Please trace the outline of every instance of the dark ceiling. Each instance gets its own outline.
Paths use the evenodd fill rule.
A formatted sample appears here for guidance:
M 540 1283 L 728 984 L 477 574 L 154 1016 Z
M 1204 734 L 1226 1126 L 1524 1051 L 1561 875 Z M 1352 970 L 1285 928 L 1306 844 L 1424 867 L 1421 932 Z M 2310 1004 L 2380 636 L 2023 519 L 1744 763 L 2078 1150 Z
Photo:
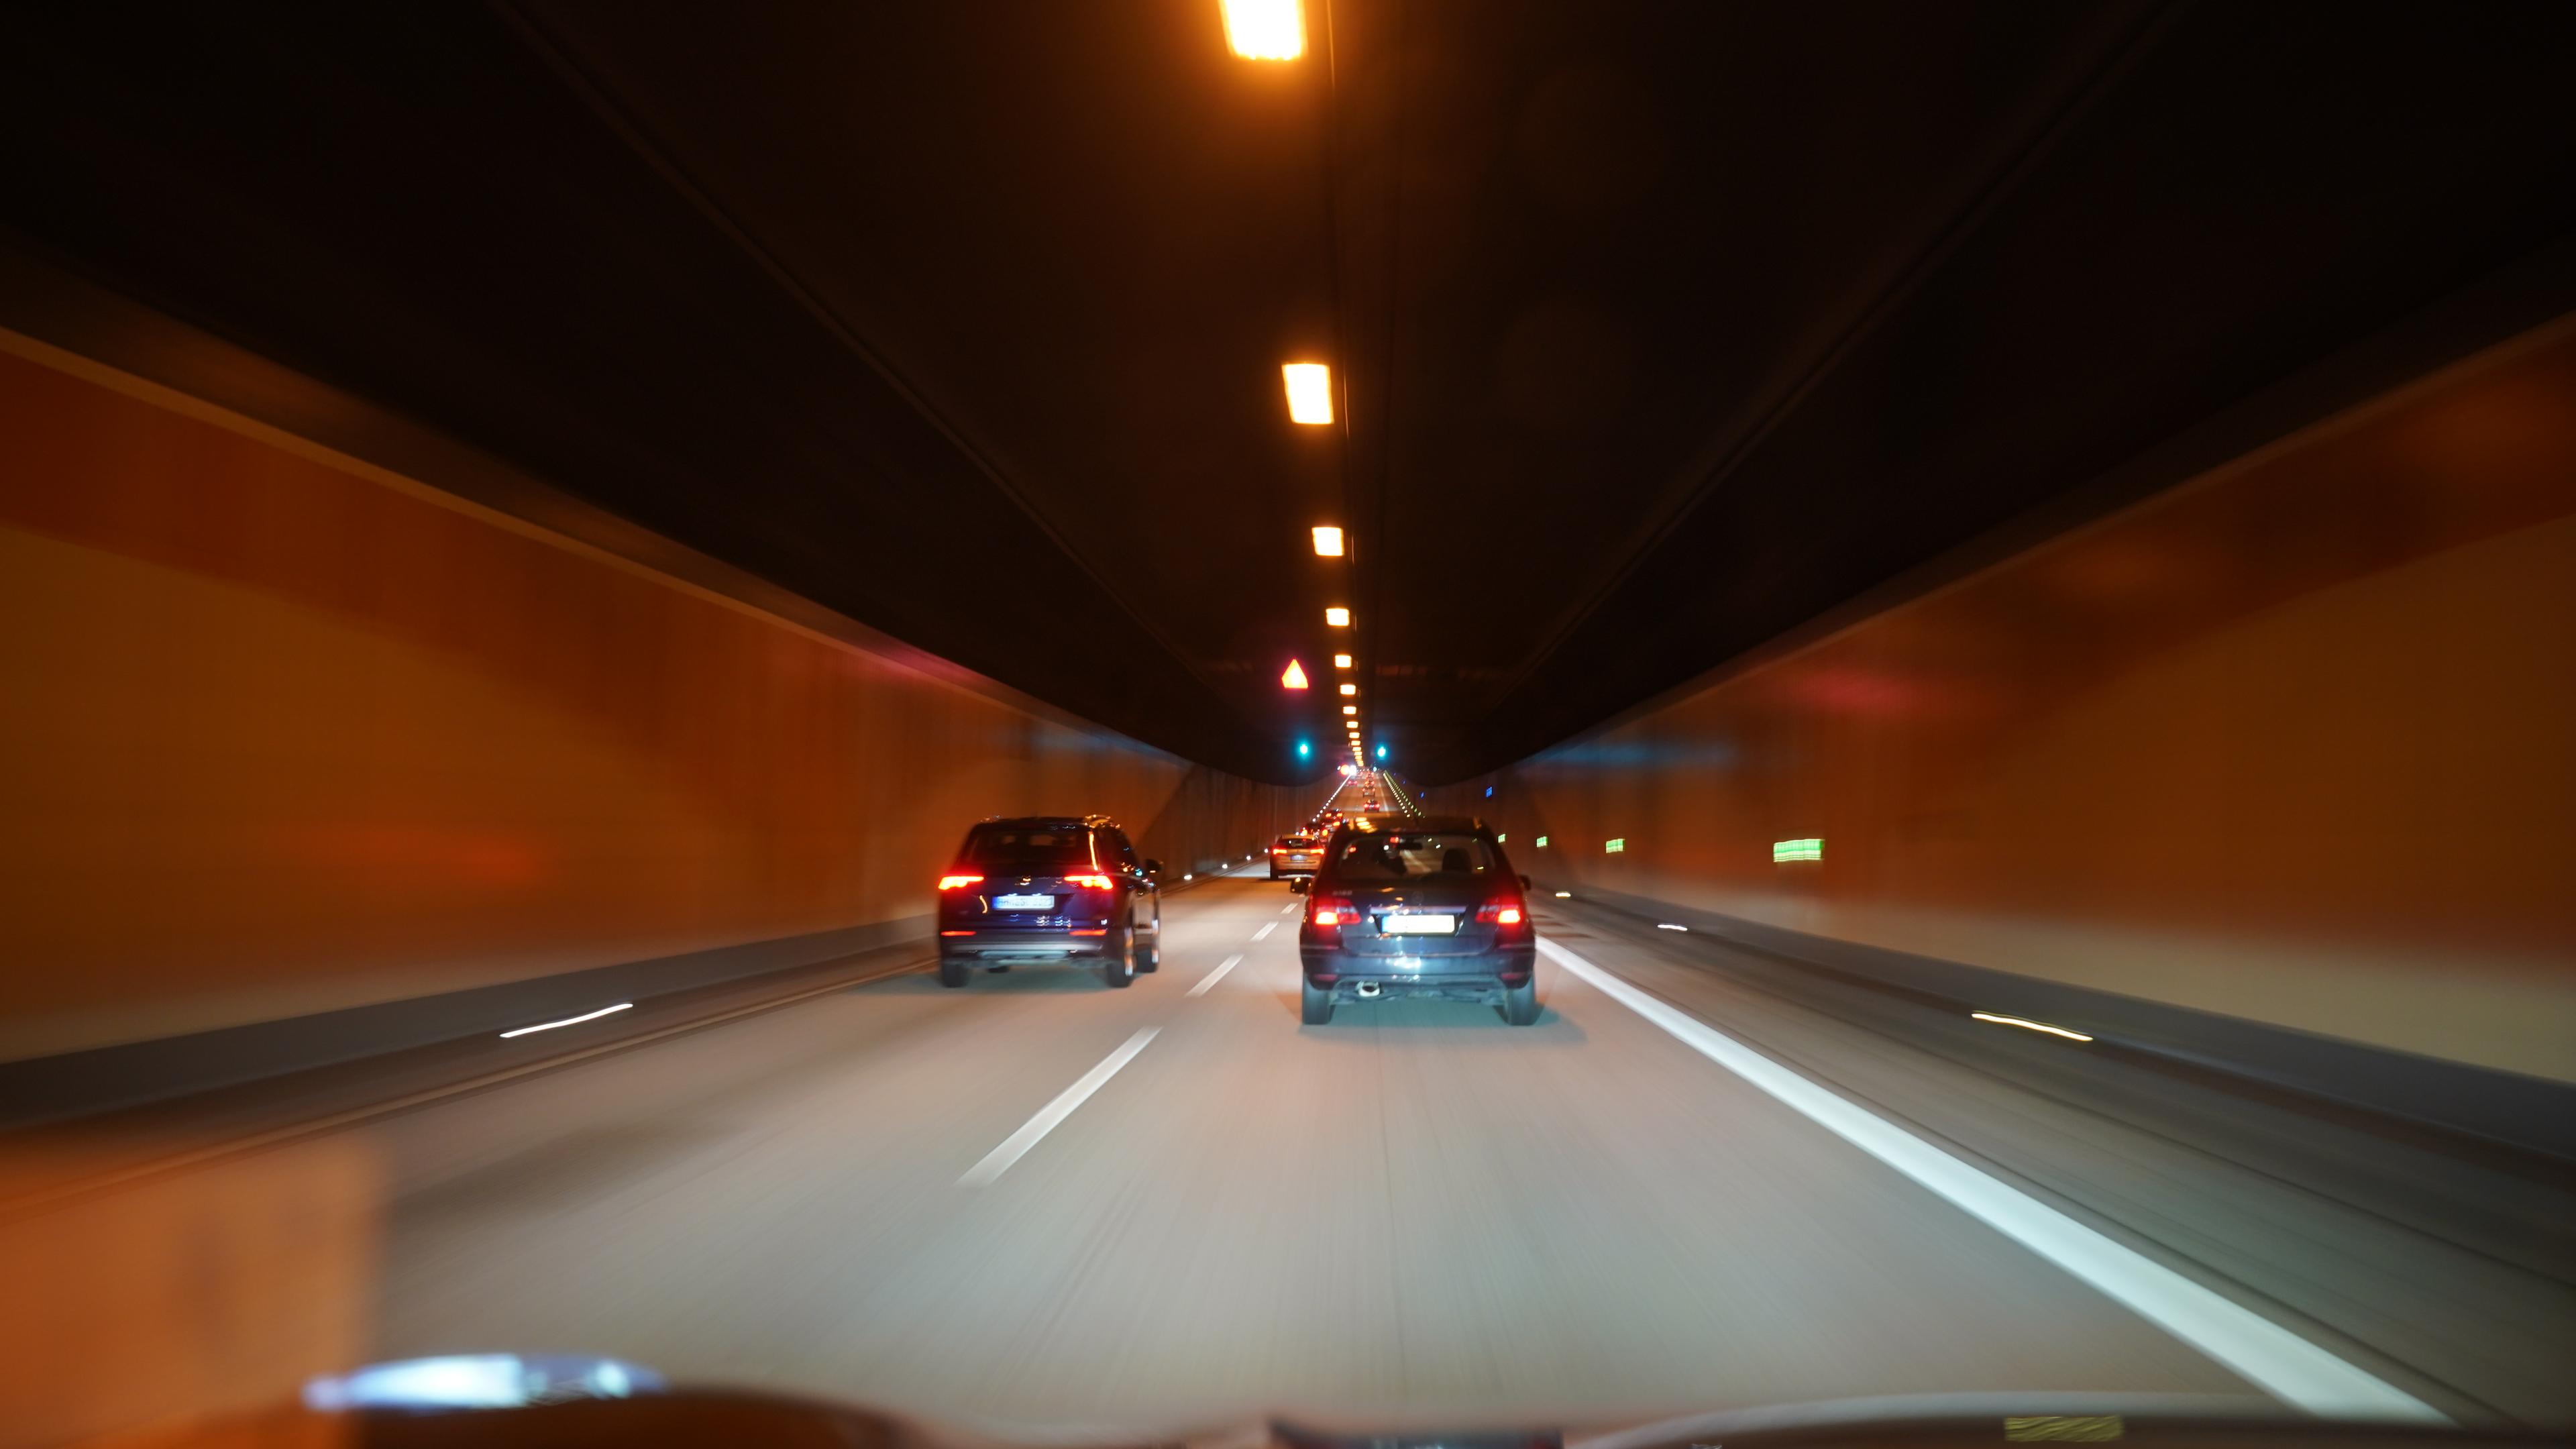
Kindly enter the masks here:
M 486 7 L 19 7 L 0 38 L 0 219 L 25 245 L 174 315 L 507 457 L 577 495 L 873 626 L 1184 755 L 1261 779 L 1301 778 L 1291 741 L 1337 742 L 1331 698 L 1286 696 L 1279 668 L 1333 651 L 1323 605 L 1353 604 L 1368 725 L 1422 779 L 1449 779 L 1518 757 L 1775 636 L 2092 479 L 2282 378 L 2551 243 L 2576 223 L 2576 5 L 1708 3 L 1306 0 L 1317 51 L 1286 66 L 1231 58 L 1214 0 L 655 5 L 528 0 Z M 1337 363 L 1347 427 L 1298 428 L 1284 418 L 1277 364 L 1305 356 Z M 1314 559 L 1305 529 L 1329 521 L 1355 531 L 1349 564 Z

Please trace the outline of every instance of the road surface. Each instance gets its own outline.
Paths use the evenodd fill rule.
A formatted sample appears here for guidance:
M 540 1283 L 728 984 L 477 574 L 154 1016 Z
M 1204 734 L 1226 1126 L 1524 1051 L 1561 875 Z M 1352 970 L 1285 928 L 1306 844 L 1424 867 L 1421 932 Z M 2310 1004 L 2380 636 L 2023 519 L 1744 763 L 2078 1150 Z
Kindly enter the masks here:
M 1162 972 L 1115 992 L 1085 974 L 1014 971 L 947 992 L 928 975 L 905 975 L 373 1124 L 390 1176 L 378 1356 L 500 1348 L 614 1353 L 682 1378 L 803 1390 L 1006 1431 L 1185 1430 L 1281 1411 L 1343 1423 L 1619 1423 L 1699 1409 L 1910 1393 L 2048 1389 L 2267 1398 L 2246 1371 L 2273 1361 L 2206 1351 L 2106 1289 L 1722 1064 L 1641 1005 L 1594 984 L 1673 971 L 1654 949 L 1542 901 L 1544 1020 L 1512 1030 L 1489 1008 L 1423 1002 L 1348 1008 L 1328 1027 L 1298 1025 L 1295 897 L 1283 885 L 1232 877 L 1171 896 Z M 2332 1367 L 2439 1402 L 2441 1386 L 2146 1242 L 1969 1145 L 1968 1122 L 2026 1143 L 2078 1132 L 2108 1179 L 2162 1174 L 2151 1152 L 2102 1148 L 2109 1126 L 2066 1128 L 2065 1107 L 1749 989 L 1691 1002 L 1691 1010 L 2005 1192 L 2178 1267 L 2204 1308 L 2285 1322 Z

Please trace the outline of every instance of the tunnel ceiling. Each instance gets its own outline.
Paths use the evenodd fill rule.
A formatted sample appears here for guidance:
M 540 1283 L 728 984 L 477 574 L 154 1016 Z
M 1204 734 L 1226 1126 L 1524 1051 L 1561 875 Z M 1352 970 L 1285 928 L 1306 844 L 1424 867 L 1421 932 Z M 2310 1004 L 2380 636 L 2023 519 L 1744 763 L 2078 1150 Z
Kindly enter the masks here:
M 2576 6 L 1427 3 L 1307 0 L 1319 50 L 1290 66 L 1229 57 L 1214 2 L 708 6 L 546 3 L 510 7 L 324 7 L 283 22 L 218 7 L 22 9 L 1 52 L 5 220 L 24 246 L 257 351 L 497 452 L 593 502 L 874 626 L 1181 754 L 1263 779 L 1300 778 L 1290 741 L 1333 744 L 1332 699 L 1284 695 L 1280 666 L 1332 652 L 1323 606 L 1352 604 L 1371 731 L 1426 781 L 1505 763 L 1763 642 L 2075 486 L 2313 361 L 2551 242 L 2576 222 Z M 1290 425 L 1276 367 L 1292 357 L 1333 361 L 1346 388 L 1346 429 Z M 1348 573 L 1307 550 L 1316 522 L 1354 530 Z

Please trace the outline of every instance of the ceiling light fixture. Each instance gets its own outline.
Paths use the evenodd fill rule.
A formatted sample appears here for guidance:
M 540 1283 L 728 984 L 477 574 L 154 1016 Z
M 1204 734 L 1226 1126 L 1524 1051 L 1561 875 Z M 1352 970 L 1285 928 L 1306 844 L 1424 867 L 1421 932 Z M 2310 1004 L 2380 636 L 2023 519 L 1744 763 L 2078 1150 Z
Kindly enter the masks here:
M 1355 716 L 1358 708 L 1354 705 L 1345 705 L 1342 712 L 1347 716 Z
M 1298 59 L 1305 50 L 1305 34 L 1300 0 L 1220 0 L 1228 47 L 1239 57 L 1256 60 L 1283 61 Z
M 1282 366 L 1291 420 L 1306 425 L 1330 425 L 1334 420 L 1329 367 L 1319 363 L 1289 363 Z
M 1333 662 L 1336 668 L 1347 669 L 1353 667 L 1353 659 L 1351 655 L 1344 653 L 1338 653 L 1333 656 Z
M 1344 535 L 1342 528 L 1330 526 L 1316 526 L 1310 529 L 1315 553 L 1323 557 L 1342 557 L 1345 553 Z
M 1339 686 L 1339 692 L 1344 696 L 1354 696 L 1358 692 L 1356 684 L 1345 682 Z
M 1331 606 L 1325 610 L 1325 621 L 1329 627 L 1348 627 L 1351 622 L 1351 612 L 1347 607 Z

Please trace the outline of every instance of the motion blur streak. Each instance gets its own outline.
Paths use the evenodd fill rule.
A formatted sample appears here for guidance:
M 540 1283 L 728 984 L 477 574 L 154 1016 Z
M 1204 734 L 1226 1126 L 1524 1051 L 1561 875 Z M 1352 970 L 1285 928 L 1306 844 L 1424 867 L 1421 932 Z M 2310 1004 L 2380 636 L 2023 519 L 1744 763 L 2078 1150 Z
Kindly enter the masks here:
M 620 1003 L 585 1014 L 502 1032 L 500 1036 L 506 1039 L 583 1023 L 631 1009 L 633 1003 Z
M 2021 1018 L 1984 1012 L 1973 1012 L 1972 1019 L 2023 1028 L 2081 1042 L 2088 1042 L 2095 1039 L 2091 1036 L 2064 1028 Z

